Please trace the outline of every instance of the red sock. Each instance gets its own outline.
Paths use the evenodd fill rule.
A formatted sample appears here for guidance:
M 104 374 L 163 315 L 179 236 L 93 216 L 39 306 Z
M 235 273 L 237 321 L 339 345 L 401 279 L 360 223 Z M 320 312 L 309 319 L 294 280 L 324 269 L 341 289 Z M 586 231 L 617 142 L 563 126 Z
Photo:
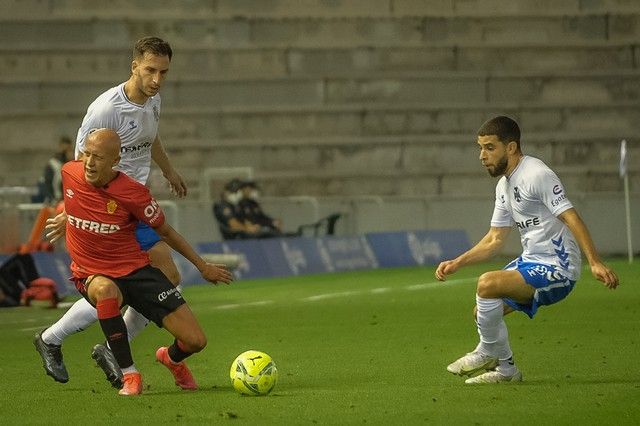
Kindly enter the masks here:
M 109 298 L 97 302 L 96 307 L 100 324 L 107 341 L 112 352 L 121 369 L 129 367 L 133 365 L 132 357 L 128 340 L 128 336 L 126 326 L 121 314 L 119 304 L 117 298 Z

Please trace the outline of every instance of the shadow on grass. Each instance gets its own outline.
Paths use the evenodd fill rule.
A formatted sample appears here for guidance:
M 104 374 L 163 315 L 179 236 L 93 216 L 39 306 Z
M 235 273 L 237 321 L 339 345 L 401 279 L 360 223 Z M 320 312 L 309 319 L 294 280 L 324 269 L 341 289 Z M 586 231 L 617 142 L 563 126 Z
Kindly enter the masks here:
M 613 385 L 617 384 L 626 385 L 635 385 L 635 387 L 640 388 L 640 375 L 634 375 L 622 378 L 620 377 L 605 377 L 601 378 L 585 377 L 565 377 L 556 379 L 540 378 L 525 378 L 523 382 L 515 383 L 506 383 L 500 385 L 532 386 L 552 386 L 593 385 Z
M 194 391 L 185 391 L 178 388 L 169 389 L 163 387 L 162 389 L 150 387 L 144 389 L 142 395 L 149 396 L 164 396 L 191 395 L 214 394 L 236 395 L 239 398 L 257 399 L 268 398 L 283 398 L 296 396 L 293 394 L 295 393 L 279 391 L 275 391 L 267 395 L 252 396 L 250 395 L 244 395 L 237 392 L 230 386 L 207 386 Z

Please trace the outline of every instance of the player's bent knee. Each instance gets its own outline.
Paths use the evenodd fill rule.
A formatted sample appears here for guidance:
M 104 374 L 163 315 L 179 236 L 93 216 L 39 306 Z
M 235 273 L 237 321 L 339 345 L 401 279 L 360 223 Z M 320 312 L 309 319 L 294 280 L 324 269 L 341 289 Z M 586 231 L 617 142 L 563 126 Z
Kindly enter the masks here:
M 113 298 L 117 298 L 120 299 L 120 293 L 118 287 L 114 283 L 105 281 L 99 282 L 94 282 L 89 286 L 88 293 L 91 299 L 96 300 L 101 300 Z
M 493 298 L 498 297 L 498 281 L 496 280 L 491 272 L 480 275 L 478 281 L 477 288 L 477 292 L 478 296 L 485 298 Z

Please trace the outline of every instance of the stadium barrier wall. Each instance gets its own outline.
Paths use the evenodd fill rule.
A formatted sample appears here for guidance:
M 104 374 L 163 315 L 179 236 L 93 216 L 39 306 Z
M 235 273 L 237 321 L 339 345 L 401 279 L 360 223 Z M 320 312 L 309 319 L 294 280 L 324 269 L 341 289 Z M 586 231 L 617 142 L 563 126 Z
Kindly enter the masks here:
M 342 214 L 336 225 L 335 235 L 362 235 L 370 233 L 420 230 L 463 229 L 472 242 L 478 241 L 487 233 L 494 202 L 494 193 L 471 196 L 452 195 L 433 197 L 395 196 L 346 196 L 262 197 L 263 208 L 270 216 L 282 219 L 286 231 L 293 232 L 301 225 L 312 223 L 319 218 L 335 213 Z M 587 225 L 600 254 L 606 256 L 626 256 L 627 252 L 624 194 L 620 192 L 578 192 L 570 196 L 572 202 Z M 218 227 L 212 213 L 211 204 L 192 200 L 166 201 L 160 201 L 171 225 L 193 244 L 222 240 Z M 37 211 L 1 208 L 4 200 L 0 200 L 0 224 L 4 224 L 4 230 L 0 235 L 0 252 L 10 253 L 28 237 Z M 630 193 L 632 226 L 631 231 L 637 255 L 640 238 L 640 221 L 636 212 L 640 203 L 640 192 Z M 505 256 L 517 256 L 522 250 L 519 234 L 515 228 L 510 234 L 502 251 Z
M 371 233 L 359 236 L 296 237 L 253 240 L 237 240 L 196 244 L 196 249 L 201 255 L 212 254 L 238 254 L 239 262 L 234 272 L 237 279 L 247 279 L 292 276 L 310 274 L 381 268 L 435 265 L 442 260 L 456 256 L 470 247 L 466 232 L 462 230 L 446 230 L 442 231 L 420 231 Z M 70 259 L 66 252 L 38 252 L 32 254 L 37 269 L 40 276 L 51 278 L 56 282 L 59 294 L 63 296 L 76 294 L 76 290 L 69 278 L 71 274 L 69 269 Z M 182 276 L 182 283 L 186 286 L 204 283 L 199 272 L 182 256 L 175 254 L 174 258 Z M 10 255 L 0 255 L 0 263 L 8 259 Z
M 444 230 L 442 231 L 419 231 L 370 233 L 359 236 L 340 236 L 280 238 L 257 240 L 238 240 L 221 242 L 199 243 L 198 249 L 201 253 L 240 254 L 240 260 L 235 273 L 238 278 L 257 278 L 287 276 L 381 268 L 431 265 L 455 256 L 471 247 L 466 232 L 461 230 Z M 185 259 L 177 259 L 186 282 L 197 281 L 199 274 Z

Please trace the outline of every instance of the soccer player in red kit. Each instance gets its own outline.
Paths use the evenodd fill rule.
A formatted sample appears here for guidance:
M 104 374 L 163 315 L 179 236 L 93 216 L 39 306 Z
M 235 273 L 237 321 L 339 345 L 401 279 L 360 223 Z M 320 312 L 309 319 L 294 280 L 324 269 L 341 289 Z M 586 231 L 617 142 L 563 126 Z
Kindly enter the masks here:
M 156 358 L 172 372 L 177 385 L 184 389 L 196 389 L 197 385 L 183 360 L 194 353 L 201 351 L 206 346 L 206 337 L 197 320 L 180 293 L 159 269 L 150 266 L 148 254 L 142 251 L 135 237 L 136 224 L 140 219 L 155 229 L 164 241 L 196 266 L 203 278 L 213 283 L 232 281 L 232 276 L 223 266 L 206 263 L 192 248 L 165 220 L 164 214 L 146 187 L 112 168 L 119 162 L 120 138 L 114 130 L 100 128 L 87 136 L 82 160 L 69 162 L 62 169 L 65 208 L 68 218 L 66 229 L 67 246 L 72 260 L 71 269 L 77 289 L 97 309 L 100 325 L 124 376 L 124 387 L 118 392 L 122 395 L 136 395 L 142 393 L 142 379 L 133 361 L 127 337 L 127 331 L 120 309 L 125 304 L 133 307 L 160 327 L 167 329 L 176 339 L 172 345 L 157 349 Z

